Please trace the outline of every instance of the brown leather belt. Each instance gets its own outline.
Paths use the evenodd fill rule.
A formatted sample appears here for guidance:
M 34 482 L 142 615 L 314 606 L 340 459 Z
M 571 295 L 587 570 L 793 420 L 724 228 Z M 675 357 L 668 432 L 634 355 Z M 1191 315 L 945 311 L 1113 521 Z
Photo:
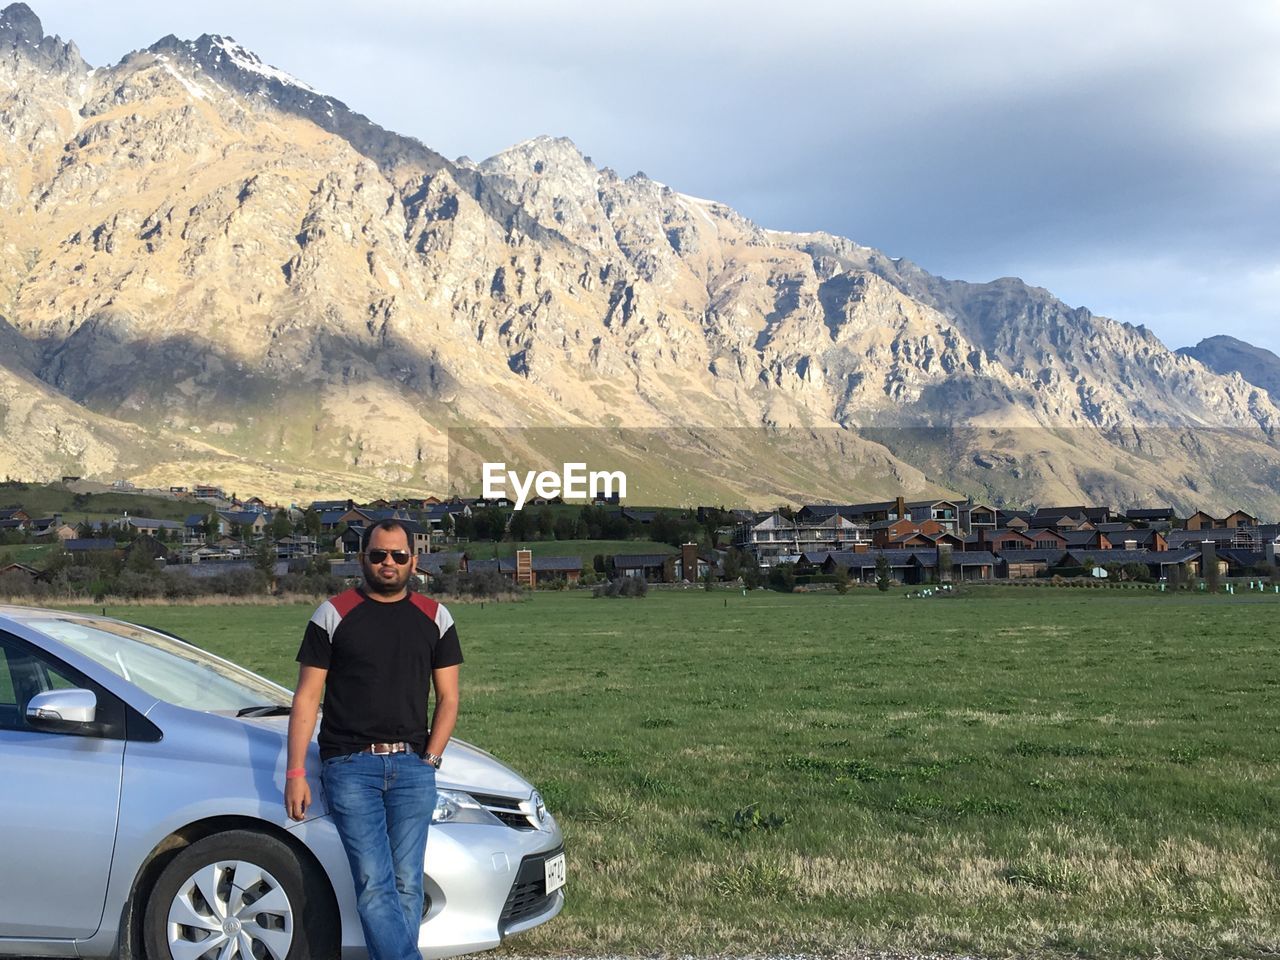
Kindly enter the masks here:
M 377 743 L 371 744 L 359 751 L 376 755 L 384 755 L 408 752 L 412 749 L 409 743 L 401 741 L 390 743 Z

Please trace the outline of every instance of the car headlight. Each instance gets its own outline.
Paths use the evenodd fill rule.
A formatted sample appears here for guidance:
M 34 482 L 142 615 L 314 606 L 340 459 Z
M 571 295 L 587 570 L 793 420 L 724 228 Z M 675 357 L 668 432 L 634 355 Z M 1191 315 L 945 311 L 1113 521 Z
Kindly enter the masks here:
M 439 789 L 432 817 L 432 823 L 479 823 L 488 824 L 501 823 L 498 819 L 469 794 L 461 791 Z

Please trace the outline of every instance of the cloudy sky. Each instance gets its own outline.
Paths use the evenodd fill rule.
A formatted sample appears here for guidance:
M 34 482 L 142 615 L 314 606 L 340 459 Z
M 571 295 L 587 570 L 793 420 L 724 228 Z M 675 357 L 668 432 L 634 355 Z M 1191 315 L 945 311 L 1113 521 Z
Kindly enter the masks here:
M 205 32 L 230 35 L 260 55 L 375 120 L 449 155 L 480 159 L 537 134 L 568 136 L 597 163 L 626 175 L 639 170 L 686 193 L 724 201 L 765 226 L 780 229 L 824 229 L 909 259 L 942 276 L 978 281 L 1012 275 L 1048 289 L 1072 305 L 1149 327 L 1173 348 L 1222 332 L 1280 352 L 1280 6 L 1253 0 L 1133 2 L 991 0 L 906 2 L 711 0 L 366 0 L 361 6 L 322 0 L 300 5 L 242 0 L 165 2 L 28 0 L 49 31 L 75 40 L 91 64 L 106 64 L 169 33 L 191 39 Z

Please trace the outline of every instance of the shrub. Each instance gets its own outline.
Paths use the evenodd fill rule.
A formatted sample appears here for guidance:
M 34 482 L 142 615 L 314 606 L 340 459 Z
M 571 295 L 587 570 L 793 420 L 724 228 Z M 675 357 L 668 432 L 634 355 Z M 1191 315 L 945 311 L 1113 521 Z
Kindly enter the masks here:
M 642 577 L 620 577 L 599 585 L 593 588 L 593 598 L 605 597 L 610 598 L 643 597 L 647 594 L 648 584 Z
M 458 571 L 441 575 L 436 581 L 439 586 L 438 593 L 460 597 L 468 597 L 480 599 L 492 599 L 513 594 L 519 592 L 510 579 L 497 570 L 481 570 L 464 572 Z
M 796 585 L 795 565 L 791 563 L 778 563 L 769 570 L 768 583 L 769 588 L 781 592 L 793 592 Z

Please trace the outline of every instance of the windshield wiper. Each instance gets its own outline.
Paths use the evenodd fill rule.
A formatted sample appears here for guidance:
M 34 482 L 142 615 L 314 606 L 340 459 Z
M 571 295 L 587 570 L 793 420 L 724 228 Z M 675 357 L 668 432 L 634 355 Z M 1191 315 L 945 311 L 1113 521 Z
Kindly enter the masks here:
M 260 717 L 286 715 L 290 713 L 290 707 L 286 705 L 257 705 L 243 708 L 237 711 L 236 717 Z

